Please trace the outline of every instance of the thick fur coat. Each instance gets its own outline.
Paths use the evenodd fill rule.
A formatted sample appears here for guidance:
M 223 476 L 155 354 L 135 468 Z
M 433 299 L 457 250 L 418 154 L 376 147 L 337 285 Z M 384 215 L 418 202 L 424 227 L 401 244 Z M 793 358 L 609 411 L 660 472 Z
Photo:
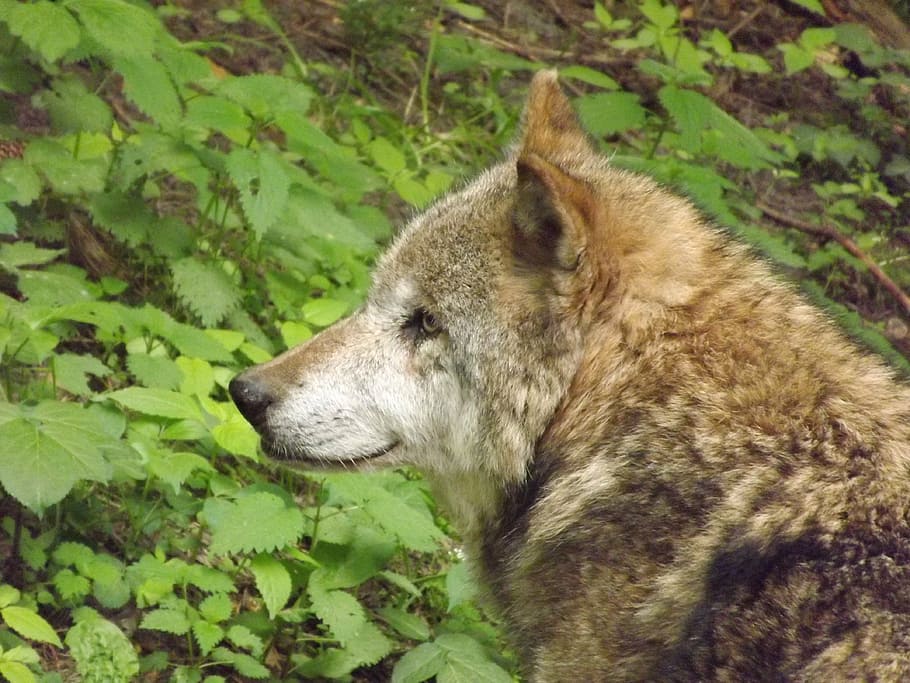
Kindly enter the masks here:
M 423 471 L 462 531 L 470 556 L 518 651 L 527 677 L 535 681 L 910 680 L 910 393 L 880 361 L 858 351 L 834 326 L 744 248 L 707 224 L 692 206 L 646 178 L 613 168 L 589 143 L 552 72 L 541 72 L 532 81 L 521 137 L 504 162 L 440 200 L 406 227 L 377 266 L 373 288 L 362 310 L 303 345 L 235 378 L 231 393 L 274 457 L 304 467 L 415 465 Z

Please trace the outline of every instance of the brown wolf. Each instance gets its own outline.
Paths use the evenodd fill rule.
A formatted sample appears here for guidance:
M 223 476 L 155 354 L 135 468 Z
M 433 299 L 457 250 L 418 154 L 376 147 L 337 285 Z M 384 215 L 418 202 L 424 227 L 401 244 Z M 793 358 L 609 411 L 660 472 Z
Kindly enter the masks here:
M 742 247 L 708 225 L 690 204 L 640 176 L 615 169 L 590 146 L 552 72 L 541 72 L 532 81 L 520 141 L 504 160 L 409 223 L 377 266 L 373 287 L 363 309 L 306 343 L 234 379 L 230 391 L 274 458 L 303 467 L 373 467 L 408 464 L 421 468 L 462 531 L 471 557 L 520 654 L 527 677 L 535 681 L 666 680 L 910 680 L 910 394 L 880 362 L 857 351 L 832 325 Z

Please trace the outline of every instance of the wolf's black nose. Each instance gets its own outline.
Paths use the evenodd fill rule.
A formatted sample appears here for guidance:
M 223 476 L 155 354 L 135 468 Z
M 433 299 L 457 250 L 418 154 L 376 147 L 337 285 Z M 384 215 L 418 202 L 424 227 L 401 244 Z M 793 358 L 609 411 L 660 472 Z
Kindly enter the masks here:
M 265 384 L 252 377 L 248 377 L 249 373 L 242 373 L 234 378 L 229 385 L 229 391 L 233 400 L 242 414 L 257 429 L 263 424 L 267 407 L 274 401 L 274 397 Z

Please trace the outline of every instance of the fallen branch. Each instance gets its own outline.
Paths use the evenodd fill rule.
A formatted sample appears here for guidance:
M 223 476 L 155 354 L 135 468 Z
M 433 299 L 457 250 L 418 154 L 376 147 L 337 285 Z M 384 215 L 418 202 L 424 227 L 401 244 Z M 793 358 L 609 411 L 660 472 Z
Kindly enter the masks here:
M 847 251 L 862 262 L 881 285 L 892 295 L 908 314 L 910 314 L 910 296 L 882 270 L 878 264 L 850 238 L 829 225 L 816 225 L 793 217 L 763 203 L 759 202 L 756 206 L 765 214 L 778 222 L 806 233 L 833 240 L 839 244 Z

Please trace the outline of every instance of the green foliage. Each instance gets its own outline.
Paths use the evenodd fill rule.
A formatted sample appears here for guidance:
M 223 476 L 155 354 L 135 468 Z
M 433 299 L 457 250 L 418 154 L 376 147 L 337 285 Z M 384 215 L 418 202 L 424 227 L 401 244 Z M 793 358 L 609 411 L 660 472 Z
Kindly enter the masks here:
M 22 142 L 21 158 L 0 159 L 0 501 L 0 546 L 9 550 L 0 592 L 0 675 L 11 681 L 36 681 L 63 656 L 84 681 L 131 680 L 144 673 L 175 681 L 346 679 L 374 666 L 397 681 L 513 680 L 514 660 L 473 600 L 477 589 L 423 483 L 410 473 L 294 475 L 261 463 L 257 437 L 227 397 L 226 386 L 237 370 L 308 338 L 361 304 L 372 260 L 393 232 L 387 215 L 427 205 L 467 169 L 483 167 L 513 136 L 523 83 L 538 64 L 453 27 L 487 27 L 490 18 L 479 4 L 348 1 L 338 13 L 354 49 L 346 65 L 300 55 L 276 18 L 257 0 L 215 13 L 225 35 L 181 42 L 161 20 L 182 10 L 120 0 L 72 0 L 66 3 L 0 1 L 0 139 Z M 881 47 L 860 26 L 810 27 L 758 55 L 716 27 L 696 34 L 669 1 L 645 0 L 595 5 L 582 31 L 627 66 L 600 71 L 591 64 L 559 64 L 585 126 L 620 166 L 641 170 L 684 190 L 703 208 L 783 266 L 815 279 L 805 288 L 854 335 L 901 366 L 910 367 L 873 323 L 832 299 L 869 276 L 865 264 L 832 243 L 816 243 L 795 231 L 769 231 L 756 207 L 757 188 L 786 190 L 798 180 L 824 221 L 847 233 L 907 288 L 906 257 L 890 246 L 906 217 L 910 153 L 896 141 L 894 111 L 910 111 L 908 55 Z M 715 95 L 727 79 L 761 79 L 774 89 L 811 76 L 834 92 L 840 112 L 762 114 L 740 122 Z M 279 73 L 230 73 L 212 60 L 264 46 L 236 27 L 245 21 L 286 53 Z M 388 105 L 388 83 L 420 83 L 407 109 L 418 125 L 409 125 Z M 41 114 L 42 131 L 21 130 L 7 96 Z M 847 70 L 846 50 L 864 69 Z M 821 13 L 819 2 L 795 3 Z

